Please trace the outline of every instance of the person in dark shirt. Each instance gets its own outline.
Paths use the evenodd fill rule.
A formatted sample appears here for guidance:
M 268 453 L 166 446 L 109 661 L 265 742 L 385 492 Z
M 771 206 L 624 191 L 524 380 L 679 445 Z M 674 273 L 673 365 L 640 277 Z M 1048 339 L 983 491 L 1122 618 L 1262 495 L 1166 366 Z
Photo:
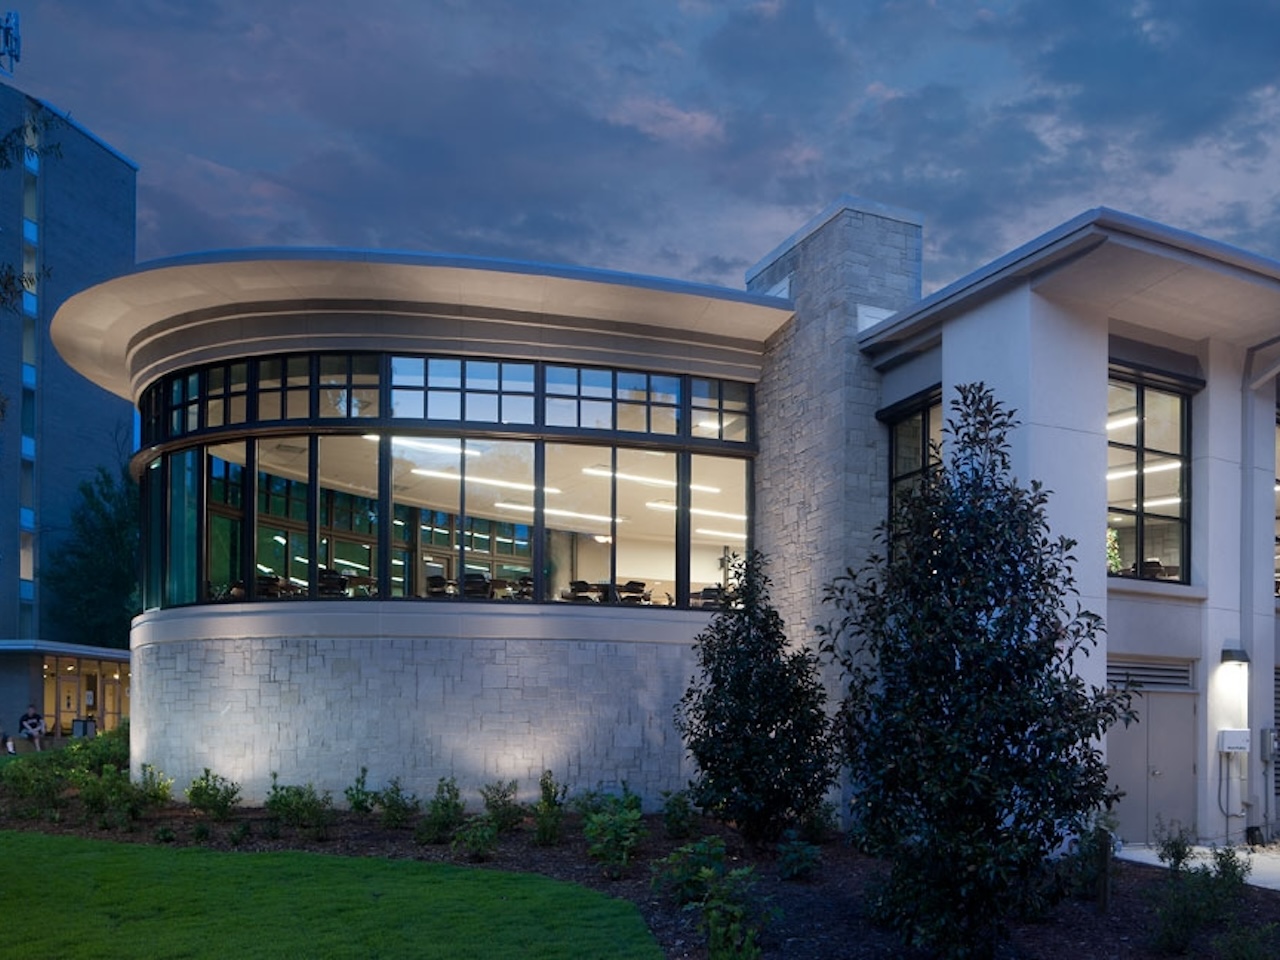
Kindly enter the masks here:
M 37 711 L 34 704 L 30 704 L 18 723 L 20 735 L 27 739 L 31 740 L 37 751 L 42 751 L 42 739 L 45 733 L 45 725 L 42 717 Z

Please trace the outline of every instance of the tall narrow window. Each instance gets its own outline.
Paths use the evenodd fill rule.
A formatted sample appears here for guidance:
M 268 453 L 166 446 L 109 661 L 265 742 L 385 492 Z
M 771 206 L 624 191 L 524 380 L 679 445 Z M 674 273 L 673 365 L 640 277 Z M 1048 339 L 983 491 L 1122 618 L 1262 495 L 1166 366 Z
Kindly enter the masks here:
M 1108 459 L 1107 567 L 1109 575 L 1187 582 L 1187 541 L 1189 521 L 1188 484 L 1189 473 L 1187 397 L 1179 393 L 1145 384 L 1112 379 L 1109 384 L 1107 421 Z

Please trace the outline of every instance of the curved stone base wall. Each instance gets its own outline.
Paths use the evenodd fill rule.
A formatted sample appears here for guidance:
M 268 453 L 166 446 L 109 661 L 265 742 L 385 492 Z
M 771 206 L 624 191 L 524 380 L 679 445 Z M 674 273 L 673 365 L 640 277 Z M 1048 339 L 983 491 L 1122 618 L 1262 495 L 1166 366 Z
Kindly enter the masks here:
M 626 783 L 655 809 L 662 791 L 684 787 L 693 772 L 673 723 L 673 709 L 697 669 L 691 642 L 708 621 L 707 613 L 646 608 L 385 602 L 243 604 L 153 611 L 135 620 L 132 632 L 131 754 L 135 777 L 144 762 L 174 778 L 177 797 L 205 767 L 242 785 L 242 803 L 259 804 L 265 797 L 275 771 L 283 784 L 313 784 L 344 806 L 343 792 L 366 766 L 368 787 L 378 789 L 397 776 L 405 789 L 429 798 L 441 776 L 453 776 L 473 804 L 483 783 L 516 779 L 521 799 L 534 799 L 543 769 L 577 790 Z

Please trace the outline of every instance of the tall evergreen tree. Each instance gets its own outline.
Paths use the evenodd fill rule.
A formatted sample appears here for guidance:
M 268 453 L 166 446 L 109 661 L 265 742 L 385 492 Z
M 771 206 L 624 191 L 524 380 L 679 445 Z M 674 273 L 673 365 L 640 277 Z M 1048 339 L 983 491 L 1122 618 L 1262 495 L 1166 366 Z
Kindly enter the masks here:
M 838 726 L 853 786 L 852 821 L 855 838 L 869 851 L 892 862 L 877 909 L 908 941 L 950 957 L 990 957 L 1010 915 L 1044 892 L 1047 860 L 1069 835 L 1084 829 L 1092 815 L 1114 802 L 1099 744 L 1110 724 L 1133 718 L 1127 693 L 1087 685 L 1073 667 L 1096 645 L 1102 620 L 1081 606 L 1074 586 L 1072 540 L 1051 536 L 1045 514 L 1047 495 L 1038 482 L 1022 488 L 1012 474 L 1007 435 L 1018 423 L 983 384 L 960 387 L 937 466 L 899 497 L 879 540 L 885 552 L 829 586 L 826 598 L 840 613 L 826 632 L 826 648 L 841 657 L 849 683 Z
M 676 724 L 698 769 L 690 790 L 694 803 L 714 817 L 735 824 L 749 844 L 776 839 L 788 824 L 803 822 L 817 812 L 835 778 L 825 692 L 819 678 L 820 664 L 816 653 L 806 648 L 789 648 L 781 616 L 770 603 L 764 557 L 757 551 L 732 560 L 729 573 L 733 588 L 723 606 L 694 643 L 701 676 L 694 678 L 676 709 Z
M 41 589 L 55 597 L 48 609 L 61 634 L 73 642 L 116 648 L 128 648 L 131 619 L 142 610 L 138 577 L 140 540 L 138 487 L 125 466 L 115 471 L 99 466 L 92 479 L 79 484 L 80 501 L 72 510 L 69 534 L 41 566 Z

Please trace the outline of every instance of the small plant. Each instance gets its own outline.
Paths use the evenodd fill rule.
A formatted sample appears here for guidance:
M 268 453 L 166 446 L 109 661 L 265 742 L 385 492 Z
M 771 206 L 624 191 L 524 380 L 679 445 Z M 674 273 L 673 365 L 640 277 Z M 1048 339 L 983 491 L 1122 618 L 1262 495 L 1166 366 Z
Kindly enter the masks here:
M 462 850 L 471 861 L 478 862 L 488 860 L 496 849 L 499 831 L 487 815 L 474 815 L 465 819 L 455 832 L 452 847 L 454 851 Z
M 429 802 L 425 815 L 418 823 L 415 829 L 415 841 L 421 844 L 442 844 L 450 841 L 458 827 L 462 824 L 465 818 L 465 807 L 454 777 L 443 777 L 438 780 L 434 797 Z
M 551 770 L 547 769 L 543 773 L 539 781 L 540 798 L 534 808 L 535 834 L 535 843 L 545 846 L 555 845 L 560 843 L 565 809 L 565 798 L 568 786 L 557 783 Z
M 212 837 L 212 829 L 210 823 L 203 821 L 199 821 L 194 824 L 192 834 L 194 842 L 202 844 L 208 842 Z
M 593 858 L 602 862 L 604 873 L 609 879 L 619 879 L 626 872 L 636 848 L 646 835 L 639 803 L 632 804 L 624 797 L 617 798 L 602 811 L 589 816 L 584 826 L 584 833 L 589 843 L 588 852 Z
M 14 813 L 23 818 L 45 818 L 56 821 L 61 820 L 67 792 L 72 785 L 70 776 L 60 763 L 56 752 L 48 752 L 15 758 L 0 768 L 0 781 L 15 802 Z
M 160 826 L 155 829 L 153 836 L 158 843 L 173 843 L 177 836 L 174 830 L 168 826 Z
M 1159 858 L 1170 866 L 1167 876 L 1151 893 L 1155 918 L 1152 945 L 1159 953 L 1184 954 L 1207 926 L 1228 920 L 1240 901 L 1245 883 L 1252 867 L 1251 861 L 1231 848 L 1212 848 L 1209 863 L 1192 864 L 1194 853 L 1191 833 L 1183 828 L 1167 829 L 1160 822 L 1156 833 Z
M 279 784 L 277 772 L 272 771 L 272 784 L 264 804 L 267 811 L 287 826 L 309 830 L 315 840 L 325 840 L 336 817 L 330 792 L 318 793 L 310 782 L 304 786 Z
M 1219 960 L 1272 960 L 1280 950 L 1280 936 L 1277 936 L 1277 924 L 1272 923 L 1259 926 L 1237 926 L 1230 929 L 1223 935 L 1215 939 L 1213 944 Z
M 695 813 L 687 790 L 662 791 L 662 814 L 665 833 L 669 839 L 685 839 L 692 835 Z
M 242 820 L 233 827 L 228 835 L 228 839 L 232 846 L 239 846 L 251 837 L 252 832 L 249 820 Z
M 1188 868 L 1194 856 L 1194 834 L 1176 820 L 1166 824 L 1161 817 L 1157 816 L 1154 834 L 1157 844 L 1157 855 L 1159 860 L 1166 865 L 1173 874 L 1181 873 Z
M 213 773 L 206 766 L 201 776 L 195 778 L 185 792 L 189 803 L 195 809 L 218 821 L 225 821 L 240 797 L 240 785 Z
M 151 765 L 145 763 L 141 765 L 140 777 L 137 785 L 144 807 L 150 809 L 161 807 L 169 803 L 172 798 L 172 787 L 175 779 L 165 777 L 162 773 Z
M 376 799 L 376 793 L 368 790 L 366 786 L 367 768 L 362 766 L 353 784 L 345 789 L 344 794 L 350 811 L 359 814 L 368 814 L 372 812 Z
M 699 902 L 706 896 L 709 879 L 725 873 L 725 843 L 720 837 L 711 836 L 679 847 L 666 857 L 654 862 L 651 887 L 670 896 L 679 906 Z
M 786 831 L 777 847 L 779 877 L 784 880 L 799 880 L 806 879 L 814 875 L 821 863 L 822 858 L 820 847 L 801 839 L 796 831 Z
M 517 782 L 513 780 L 505 782 L 498 781 L 479 787 L 486 813 L 499 833 L 507 833 L 516 829 L 523 820 L 527 812 L 516 800 L 517 790 Z
M 1056 865 L 1057 877 L 1063 891 L 1080 899 L 1097 901 L 1103 913 L 1109 908 L 1111 883 L 1114 871 L 1115 815 L 1108 812 L 1096 816 L 1093 821 L 1072 843 L 1069 850 Z
M 405 791 L 398 778 L 393 778 L 385 789 L 374 794 L 374 804 L 381 809 L 380 821 L 383 827 L 391 829 L 400 829 L 409 827 L 414 816 L 418 815 L 421 805 L 415 794 Z
M 590 816 L 604 811 L 612 797 L 598 785 L 595 789 L 588 789 L 576 795 L 568 801 L 569 807 L 585 821 Z
M 753 867 L 743 867 L 717 876 L 708 870 L 706 894 L 697 906 L 700 912 L 700 925 L 707 938 L 709 960 L 757 960 L 763 955 L 757 940 L 771 915 L 754 895 L 755 878 Z
M 124 829 L 140 816 L 144 803 L 141 791 L 130 780 L 127 772 L 108 764 L 102 767 L 99 775 L 78 771 L 73 774 L 73 780 L 77 786 L 86 821 L 96 822 L 99 829 Z

